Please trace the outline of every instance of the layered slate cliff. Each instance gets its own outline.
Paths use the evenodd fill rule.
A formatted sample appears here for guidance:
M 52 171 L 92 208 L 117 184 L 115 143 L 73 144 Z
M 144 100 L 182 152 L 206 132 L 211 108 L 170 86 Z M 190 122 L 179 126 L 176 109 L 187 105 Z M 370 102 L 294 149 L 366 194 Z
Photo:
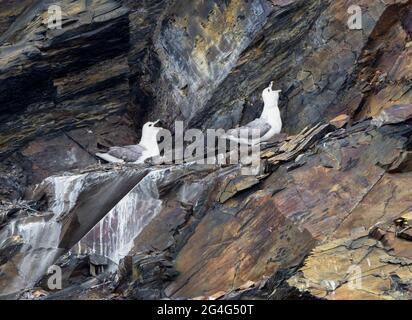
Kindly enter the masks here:
M 25 295 L 40 294 L 52 298 L 184 298 L 215 297 L 284 298 L 309 296 L 321 298 L 396 298 L 408 298 L 411 275 L 409 268 L 412 247 L 407 224 L 410 219 L 411 198 L 410 179 L 410 143 L 412 106 L 393 107 L 374 122 L 364 121 L 343 130 L 327 124 L 306 129 L 299 134 L 274 141 L 260 154 L 265 171 L 260 176 L 243 176 L 238 165 L 222 167 L 191 164 L 141 168 L 126 166 L 117 167 L 107 166 L 48 178 L 33 191 L 29 203 L 23 203 L 5 218 L 4 226 L 0 232 L 2 243 L 2 293 L 11 297 L 27 286 L 36 288 Z M 47 272 L 44 253 L 64 269 L 64 291 L 48 292 L 47 277 L 37 283 L 33 276 Z M 89 257 L 96 255 L 108 258 L 112 277 L 96 278 L 89 274 Z M 348 288 L 353 267 L 359 266 L 362 287 Z M 393 223 L 400 218 L 404 226 Z M 402 286 L 391 281 L 395 278 Z M 47 231 L 49 238 L 42 238 Z
M 9 1 L 0 3 L 4 15 L 0 40 L 1 60 L 1 143 L 0 147 L 2 159 L 12 156 L 13 161 L 26 168 L 29 182 L 37 183 L 50 174 L 97 162 L 93 155 L 99 149 L 136 142 L 135 134 L 146 120 L 162 119 L 164 126 L 173 129 L 174 120 L 184 120 L 187 127 L 227 129 L 253 119 L 261 110 L 260 92 L 271 80 L 283 91 L 281 105 L 286 131 L 295 134 L 308 125 L 346 113 L 357 120 L 378 114 L 382 109 L 396 103 L 407 103 L 410 99 L 410 1 L 392 1 L 388 2 L 364 1 L 360 4 L 363 12 L 363 30 L 351 30 L 348 26 L 350 1 L 269 1 L 265 0 L 241 1 L 62 1 L 63 25 L 61 30 L 47 29 L 47 9 L 52 1 Z M 55 156 L 55 164 L 46 160 L 51 152 Z
M 140 1 L 114 0 L 60 1 L 63 13 L 62 29 L 52 30 L 47 27 L 47 9 L 54 1 L 0 1 L 0 297 L 64 299 L 241 298 L 274 299 L 296 298 L 343 299 L 411 299 L 411 198 L 412 66 L 412 2 L 407 0 L 378 1 L 314 0 Z M 185 128 L 231 128 L 254 119 L 262 109 L 260 94 L 271 80 L 282 91 L 280 104 L 285 131 L 261 149 L 262 171 L 258 176 L 241 176 L 240 166 L 166 165 L 101 165 L 94 154 L 115 145 L 127 145 L 138 141 L 141 125 L 148 120 L 162 119 L 162 126 L 174 130 L 174 120 L 184 120 Z M 47 268 L 55 263 L 63 268 L 63 291 L 54 291 L 47 287 Z M 362 30 L 348 28 L 348 7 L 359 4 L 362 11 Z

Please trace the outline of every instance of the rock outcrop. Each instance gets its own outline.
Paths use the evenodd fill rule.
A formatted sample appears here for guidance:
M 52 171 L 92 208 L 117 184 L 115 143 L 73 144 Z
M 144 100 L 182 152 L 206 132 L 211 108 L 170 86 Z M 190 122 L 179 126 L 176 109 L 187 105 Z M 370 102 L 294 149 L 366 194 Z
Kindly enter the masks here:
M 404 153 L 409 153 L 412 124 L 409 120 L 377 127 L 368 120 L 347 128 L 337 129 L 327 124 L 304 130 L 298 135 L 285 137 L 269 144 L 260 154 L 266 171 L 260 176 L 243 176 L 238 165 L 222 167 L 191 164 L 136 169 L 126 166 L 93 170 L 77 184 L 78 175 L 49 178 L 43 184 L 55 186 L 55 191 L 40 197 L 54 215 L 41 222 L 43 231 L 55 226 L 63 215 L 73 229 L 62 228 L 56 242 L 35 246 L 36 234 L 25 232 L 32 220 L 43 219 L 38 211 L 33 218 L 17 215 L 1 232 L 1 237 L 10 240 L 2 242 L 2 250 L 10 255 L 1 266 L 4 275 L 12 264 L 18 266 L 18 257 L 25 257 L 26 264 L 37 248 L 54 247 L 65 260 L 74 261 L 93 253 L 107 257 L 116 265 L 120 265 L 117 279 L 94 280 L 89 273 L 79 285 L 67 275 L 70 286 L 59 293 L 45 293 L 52 298 L 75 298 L 70 292 L 81 290 L 83 298 L 103 297 L 121 298 L 182 298 L 247 296 L 253 291 L 253 297 L 282 298 L 307 295 L 314 298 L 347 298 L 351 295 L 357 298 L 409 298 L 410 265 L 412 244 L 406 214 L 411 207 L 410 168 Z M 96 190 L 105 190 L 106 176 L 113 177 L 115 171 L 117 177 L 136 175 L 135 182 L 119 179 L 115 189 L 131 190 L 121 201 L 117 193 L 105 192 L 106 197 L 113 195 L 104 202 L 97 202 L 90 195 Z M 18 284 L 11 288 L 6 278 L 1 291 L 12 294 Z M 26 250 L 14 249 L 16 237 L 28 246 Z M 362 285 L 350 277 L 355 269 Z M 33 193 L 44 194 L 42 185 Z M 20 276 L 24 277 L 24 270 L 20 270 Z
M 175 120 L 184 120 L 187 127 L 212 128 L 229 128 L 252 119 L 261 111 L 260 92 L 272 79 L 283 92 L 281 105 L 286 131 L 296 133 L 304 128 L 345 113 L 358 120 L 379 114 L 381 110 L 396 103 L 410 103 L 411 2 L 404 0 L 384 2 L 362 1 L 363 30 L 351 30 L 347 24 L 350 16 L 347 11 L 353 3 L 347 0 L 329 1 L 316 0 L 274 1 L 263 0 L 243 1 L 142 1 L 61 1 L 63 21 L 62 30 L 47 29 L 47 8 L 53 1 L 34 1 L 14 1 L 1 4 L 0 68 L 2 85 L 0 89 L 1 118 L 0 131 L 0 156 L 24 168 L 29 184 L 37 183 L 52 174 L 97 163 L 94 153 L 114 145 L 124 145 L 136 142 L 136 129 L 147 120 L 161 118 L 169 129 Z
M 285 0 L 175 1 L 146 0 L 60 1 L 63 13 L 62 29 L 51 30 L 47 26 L 47 8 L 53 1 L 0 1 L 0 297 L 28 299 L 247 299 L 411 299 L 412 272 L 411 193 L 412 163 L 411 0 L 361 1 L 362 30 L 349 28 L 349 7 L 355 2 L 347 0 Z M 261 147 L 261 172 L 255 176 L 243 176 L 240 165 L 205 165 L 190 163 L 167 165 L 101 165 L 94 154 L 114 145 L 136 144 L 141 123 L 161 118 L 164 126 L 171 129 L 175 120 L 184 120 L 186 128 L 230 128 L 254 119 L 261 110 L 260 92 L 271 80 L 283 92 L 280 104 L 286 132 Z M 56 264 L 63 272 L 63 290 L 48 288 L 48 268 Z

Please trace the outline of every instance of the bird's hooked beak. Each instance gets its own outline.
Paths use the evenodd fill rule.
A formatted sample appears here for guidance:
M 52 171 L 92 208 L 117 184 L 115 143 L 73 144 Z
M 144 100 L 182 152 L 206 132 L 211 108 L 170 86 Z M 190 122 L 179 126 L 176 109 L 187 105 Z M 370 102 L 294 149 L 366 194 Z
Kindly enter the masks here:
M 157 125 L 160 121 L 160 119 L 156 120 L 153 124 L 153 126 Z

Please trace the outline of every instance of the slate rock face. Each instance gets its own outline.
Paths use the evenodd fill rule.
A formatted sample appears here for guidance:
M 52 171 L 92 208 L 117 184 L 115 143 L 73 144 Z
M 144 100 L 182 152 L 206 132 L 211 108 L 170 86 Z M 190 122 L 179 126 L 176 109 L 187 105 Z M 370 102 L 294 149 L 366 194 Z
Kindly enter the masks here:
M 0 68 L 1 72 L 0 103 L 0 155 L 2 159 L 12 156 L 27 172 L 29 183 L 37 183 L 49 175 L 73 168 L 73 161 L 83 168 L 98 161 L 92 155 L 111 146 L 131 144 L 137 142 L 140 126 L 146 121 L 161 118 L 167 128 L 173 129 L 174 120 L 184 120 L 186 127 L 213 128 L 228 128 L 249 121 L 258 115 L 262 106 L 260 93 L 270 80 L 282 91 L 281 106 L 286 131 L 295 134 L 308 125 L 332 119 L 343 113 L 358 119 L 377 115 L 383 109 L 393 104 L 407 104 L 410 100 L 410 47 L 411 27 L 409 22 L 411 7 L 410 1 L 402 0 L 385 3 L 373 1 L 362 1 L 363 30 L 351 30 L 347 24 L 349 17 L 347 10 L 352 2 L 344 0 L 332 1 L 309 0 L 279 1 L 256 0 L 252 1 L 143 1 L 62 1 L 63 25 L 61 30 L 47 29 L 47 9 L 52 1 L 34 1 L 6 2 L 1 5 Z M 53 147 L 56 143 L 71 148 L 70 159 L 66 152 Z M 57 155 L 52 162 L 44 148 L 44 138 L 49 149 Z M 32 151 L 24 152 L 30 142 Z
M 92 224 L 91 218 L 104 215 L 110 207 L 96 207 L 95 198 L 86 196 L 107 189 L 106 176 L 114 178 L 118 174 L 118 188 L 131 188 L 130 182 L 120 177 L 145 175 L 128 167 L 95 168 L 89 172 L 89 179 L 83 179 L 82 187 L 71 184 L 64 193 L 72 204 L 63 203 L 65 212 L 63 221 L 77 221 L 83 224 L 78 229 L 75 222 L 68 225 L 73 229 L 63 228 L 59 248 L 61 256 L 70 249 L 70 261 L 78 261 L 80 271 L 83 257 L 96 252 L 110 257 L 111 247 L 118 245 L 110 239 L 124 237 L 123 247 L 117 249 L 124 257 L 117 272 L 119 278 L 84 276 L 79 279 L 72 266 L 65 277 L 69 286 L 58 292 L 45 290 L 47 298 L 112 298 L 143 299 L 166 298 L 220 298 L 249 297 L 270 299 L 299 298 L 346 299 L 352 296 L 359 299 L 372 298 L 393 298 L 400 299 L 409 297 L 409 283 L 411 275 L 409 266 L 411 243 L 408 236 L 408 211 L 411 207 L 410 170 L 397 167 L 403 153 L 410 149 L 409 139 L 412 129 L 410 119 L 394 125 L 372 126 L 368 120 L 346 129 L 335 129 L 327 125 L 320 125 L 295 135 L 272 140 L 260 155 L 265 168 L 264 175 L 255 177 L 242 176 L 238 166 L 227 167 L 192 165 L 149 167 L 149 175 L 139 181 L 128 196 L 116 204 L 117 219 L 107 214 L 108 222 L 98 224 L 97 217 Z M 31 248 L 20 249 L 11 242 L 4 242 L 2 250 L 16 259 L 22 254 L 31 254 Z M 133 226 L 122 224 L 126 229 L 114 228 L 114 223 L 123 217 L 140 217 Z M 86 234 L 87 228 L 98 229 L 96 241 L 87 236 L 77 243 L 80 232 Z M 131 207 L 123 201 L 133 201 L 136 191 L 140 196 L 138 207 Z M 4 278 L 2 291 L 12 293 L 8 280 Z M 51 210 L 58 208 L 55 195 L 48 202 Z M 25 217 L 16 217 L 9 222 L 25 225 Z M 157 201 L 158 205 L 142 207 L 143 202 Z M 88 212 L 90 206 L 95 206 L 93 217 Z M 62 182 L 69 177 L 54 177 Z M 362 285 L 353 276 L 362 277 Z M 0 266 L 7 271 L 8 262 Z M 113 205 L 119 200 L 105 201 Z M 228 191 L 231 197 L 221 198 Z
M 353 1 L 327 0 L 133 1 L 62 1 L 63 19 L 62 30 L 49 30 L 45 22 L 50 1 L 10 1 L 0 2 L 0 297 L 31 299 L 151 299 L 162 298 L 219 299 L 249 298 L 264 299 L 370 299 L 411 299 L 411 231 L 410 227 L 412 162 L 411 71 L 412 1 L 360 1 L 363 23 L 361 31 L 348 28 L 349 8 Z M 261 173 L 257 176 L 243 176 L 239 165 L 100 165 L 94 154 L 115 145 L 137 143 L 142 122 L 161 119 L 165 127 L 172 129 L 174 120 L 184 120 L 186 128 L 230 128 L 254 119 L 262 110 L 261 91 L 271 80 L 282 92 L 280 104 L 285 131 L 261 148 Z M 47 268 L 54 263 L 63 268 L 64 288 L 60 292 L 47 288 Z M 95 253 L 107 261 L 108 270 L 98 275 L 89 273 L 90 258 Z
M 395 124 L 403 121 L 412 117 L 412 105 L 395 105 L 383 110 L 373 121 L 374 124 L 378 126 L 382 126 L 384 124 Z
M 411 285 L 410 280 L 411 273 L 410 266 L 412 262 L 407 253 L 410 249 L 410 243 L 395 237 L 392 231 L 384 231 L 384 238 L 378 241 L 364 233 L 348 238 L 344 238 L 334 241 L 322 246 L 317 247 L 305 261 L 305 266 L 300 269 L 297 275 L 288 280 L 290 284 L 304 291 L 310 292 L 313 296 L 324 299 L 339 300 L 349 299 L 360 300 L 377 300 L 381 299 L 390 300 L 409 300 L 411 296 Z M 396 248 L 404 248 L 403 252 L 395 249 Z M 392 239 L 389 245 L 386 240 Z
M 1 82 L 0 91 L 1 116 L 0 135 L 0 151 L 2 159 L 19 149 L 20 165 L 30 166 L 32 182 L 36 183 L 51 174 L 73 167 L 73 162 L 78 166 L 86 166 L 97 162 L 93 155 L 99 145 L 105 147 L 115 144 L 132 143 L 136 141 L 135 135 L 125 115 L 129 104 L 129 66 L 127 56 L 129 48 L 129 26 L 128 11 L 111 0 L 83 9 L 80 2 L 63 2 L 63 30 L 51 30 L 47 28 L 47 8 L 51 1 L 38 1 L 27 5 L 24 11 L 1 36 L 0 57 Z M 114 126 L 121 132 L 119 136 L 113 133 Z M 82 136 L 78 138 L 81 128 L 85 128 Z M 51 161 L 50 153 L 55 155 Z

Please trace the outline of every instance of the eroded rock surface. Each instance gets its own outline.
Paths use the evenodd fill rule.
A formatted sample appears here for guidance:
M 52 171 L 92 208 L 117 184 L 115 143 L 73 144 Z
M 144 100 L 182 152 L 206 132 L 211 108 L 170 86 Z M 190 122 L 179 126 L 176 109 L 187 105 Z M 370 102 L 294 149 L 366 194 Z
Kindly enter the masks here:
M 0 296 L 4 298 L 43 299 L 153 299 L 162 298 L 221 299 L 247 298 L 262 299 L 411 299 L 411 243 L 410 214 L 412 207 L 411 78 L 412 2 L 407 0 L 377 1 L 320 0 L 142 1 L 61 1 L 63 12 L 62 30 L 48 30 L 45 20 L 50 1 L 0 1 Z M 93 154 L 114 145 L 127 145 L 137 142 L 142 122 L 161 118 L 165 127 L 172 128 L 174 120 L 184 120 L 186 128 L 231 128 L 255 118 L 261 110 L 260 92 L 271 80 L 282 92 L 280 104 L 285 131 L 261 148 L 261 173 L 257 176 L 242 176 L 240 165 L 206 166 L 196 164 L 125 166 L 101 165 Z M 47 268 L 54 263 L 63 269 L 63 290 L 49 290 Z M 349 29 L 347 8 L 354 3 L 362 7 L 363 30 Z
M 97 162 L 94 153 L 114 145 L 127 145 L 138 141 L 136 130 L 145 121 L 161 118 L 167 128 L 173 128 L 174 120 L 184 120 L 187 127 L 212 128 L 229 128 L 253 119 L 261 111 L 260 91 L 271 81 L 283 91 L 281 105 L 286 132 L 296 133 L 323 120 L 329 120 L 343 113 L 358 119 L 379 114 L 381 110 L 395 104 L 408 104 L 410 99 L 411 2 L 406 0 L 383 2 L 362 0 L 363 30 L 351 30 L 347 24 L 349 17 L 347 10 L 354 3 L 348 0 L 326 1 L 319 0 L 271 1 L 266 0 L 240 1 L 142 1 L 62 1 L 63 25 L 61 30 L 47 29 L 47 9 L 51 2 L 47 0 L 2 2 L 0 48 L 1 92 L 0 154 L 2 159 L 9 157 L 25 169 L 30 183 L 37 183 L 46 177 L 79 166 L 84 167 Z M 53 162 L 48 159 L 51 153 L 55 154 Z
M 133 169 L 126 166 L 117 168 L 118 186 L 127 185 L 126 197 L 113 199 L 99 211 L 105 218 L 98 224 L 98 214 L 90 215 L 87 208 L 98 203 L 88 196 L 95 190 L 104 190 L 106 176 L 113 177 L 114 168 L 93 169 L 77 184 L 78 175 L 48 179 L 38 189 L 38 193 L 49 184 L 60 179 L 67 188 L 59 188 L 71 202 L 56 203 L 56 191 L 45 195 L 52 212 L 61 216 L 63 210 L 68 221 L 85 221 L 82 227 L 73 225 L 59 236 L 67 240 L 56 246 L 61 254 L 69 252 L 68 261 L 84 261 L 82 257 L 95 253 L 108 257 L 115 264 L 103 272 L 115 272 L 118 278 L 96 278 L 84 271 L 79 285 L 79 273 L 71 271 L 67 276 L 70 286 L 59 293 L 46 292 L 49 298 L 75 298 L 71 293 L 81 291 L 83 298 L 98 298 L 103 296 L 115 298 L 231 298 L 236 297 L 275 298 L 306 297 L 327 299 L 356 298 L 409 298 L 411 236 L 408 224 L 411 205 L 410 170 L 401 167 L 402 153 L 409 152 L 412 123 L 407 118 L 403 122 L 376 127 L 367 120 L 350 127 L 339 129 L 327 124 L 304 130 L 299 135 L 273 139 L 261 153 L 264 174 L 255 177 L 242 176 L 239 166 L 209 166 L 190 164 Z M 6 241 L 2 246 L 10 253 L 15 244 Z M 135 182 L 120 179 L 125 176 L 136 175 Z M 86 236 L 77 244 L 79 231 Z M 27 223 L 17 217 L 11 223 Z M 349 278 L 356 271 L 359 279 Z M 86 197 L 80 201 L 82 192 Z

